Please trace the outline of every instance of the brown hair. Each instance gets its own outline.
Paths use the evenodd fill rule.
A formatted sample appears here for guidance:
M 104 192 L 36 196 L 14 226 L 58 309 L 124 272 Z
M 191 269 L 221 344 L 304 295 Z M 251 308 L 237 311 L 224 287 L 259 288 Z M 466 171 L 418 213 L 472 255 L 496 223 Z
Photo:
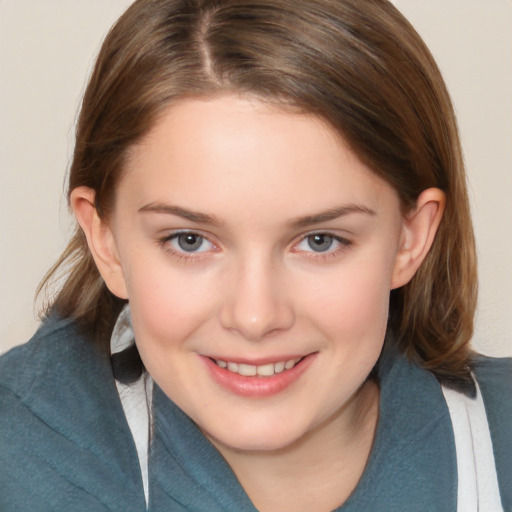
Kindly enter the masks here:
M 83 99 L 76 135 L 76 144 L 69 180 L 69 192 L 81 184 L 96 190 L 96 207 L 101 217 L 107 218 L 128 149 L 148 132 L 168 104 L 186 96 L 206 96 L 224 92 L 254 95 L 277 104 L 293 106 L 326 119 L 345 139 L 362 161 L 397 190 L 405 210 L 414 205 L 416 198 L 425 188 L 440 187 L 447 195 L 446 210 L 431 251 L 410 284 L 392 292 L 390 322 L 403 352 L 443 378 L 467 378 L 476 295 L 476 268 L 474 242 L 460 144 L 452 105 L 439 70 L 421 38 L 403 16 L 387 0 L 137 0 L 113 26 L 102 47 Z M 79 227 L 65 252 L 43 281 L 44 286 L 64 268 L 65 281 L 51 307 L 64 316 L 72 316 L 105 340 L 122 303 L 110 294 L 95 266 L 82 232 Z

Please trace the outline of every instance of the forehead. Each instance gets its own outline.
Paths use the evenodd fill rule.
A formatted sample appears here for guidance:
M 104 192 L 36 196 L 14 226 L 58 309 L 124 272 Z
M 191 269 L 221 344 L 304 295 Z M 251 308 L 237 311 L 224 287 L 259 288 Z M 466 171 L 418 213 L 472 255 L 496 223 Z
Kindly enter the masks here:
M 145 138 L 132 149 L 127 168 L 118 193 L 129 196 L 132 201 L 141 205 L 152 201 L 177 202 L 183 207 L 197 209 L 200 202 L 202 210 L 219 210 L 238 202 L 247 211 L 260 215 L 262 205 L 275 208 L 291 201 L 298 202 L 303 210 L 333 207 L 345 202 L 355 203 L 368 202 L 375 206 L 384 192 L 393 195 L 394 190 L 362 164 L 340 135 L 324 121 L 317 117 L 282 109 L 254 99 L 231 96 L 223 96 L 212 99 L 188 99 L 179 101 L 168 109 Z

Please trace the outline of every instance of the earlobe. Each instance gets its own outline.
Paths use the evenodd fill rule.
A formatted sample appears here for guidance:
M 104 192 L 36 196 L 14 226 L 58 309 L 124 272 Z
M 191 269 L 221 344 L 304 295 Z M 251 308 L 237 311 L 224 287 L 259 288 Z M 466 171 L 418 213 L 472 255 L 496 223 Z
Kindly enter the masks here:
M 423 262 L 432 244 L 443 215 L 446 199 L 444 192 L 436 188 L 431 188 L 423 191 L 418 198 L 415 208 L 408 213 L 404 218 L 402 234 L 393 272 L 391 289 L 399 288 L 410 281 Z
M 123 270 L 119 258 L 116 243 L 110 226 L 105 220 L 100 218 L 95 206 L 95 190 L 84 186 L 74 188 L 70 195 L 70 203 L 75 216 L 86 237 L 88 245 L 97 267 L 107 286 L 112 293 L 120 298 L 127 299 L 128 297 Z

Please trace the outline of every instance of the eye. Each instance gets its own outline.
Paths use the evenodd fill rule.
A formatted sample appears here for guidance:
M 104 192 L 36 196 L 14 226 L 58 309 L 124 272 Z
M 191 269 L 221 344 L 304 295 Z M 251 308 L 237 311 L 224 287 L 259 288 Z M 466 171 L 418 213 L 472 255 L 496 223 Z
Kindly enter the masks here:
M 344 238 L 332 234 L 319 232 L 307 235 L 295 246 L 294 250 L 300 252 L 307 254 L 314 258 L 315 255 L 322 256 L 334 256 L 350 246 L 351 242 Z
M 204 237 L 194 232 L 181 232 L 173 235 L 168 238 L 167 241 L 176 252 L 197 253 L 205 252 L 214 248 L 214 245 Z
M 325 252 L 331 249 L 335 241 L 334 237 L 327 234 L 320 233 L 307 236 L 304 241 L 309 249 L 313 250 L 315 252 Z

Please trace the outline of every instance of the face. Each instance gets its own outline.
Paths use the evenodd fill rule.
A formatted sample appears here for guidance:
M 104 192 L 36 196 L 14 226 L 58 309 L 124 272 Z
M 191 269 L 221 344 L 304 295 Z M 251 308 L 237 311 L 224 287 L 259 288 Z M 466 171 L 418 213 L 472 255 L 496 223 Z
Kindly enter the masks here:
M 183 100 L 170 108 L 142 143 L 134 147 L 126 171 L 119 185 L 110 225 L 121 278 L 110 289 L 129 299 L 136 342 L 145 366 L 163 391 L 197 423 L 208 436 L 228 446 L 243 450 L 271 450 L 287 446 L 341 415 L 363 386 L 380 353 L 386 329 L 390 288 L 396 286 L 396 265 L 404 227 L 396 191 L 365 167 L 337 134 L 318 118 L 283 111 L 255 100 L 226 96 L 207 100 Z

